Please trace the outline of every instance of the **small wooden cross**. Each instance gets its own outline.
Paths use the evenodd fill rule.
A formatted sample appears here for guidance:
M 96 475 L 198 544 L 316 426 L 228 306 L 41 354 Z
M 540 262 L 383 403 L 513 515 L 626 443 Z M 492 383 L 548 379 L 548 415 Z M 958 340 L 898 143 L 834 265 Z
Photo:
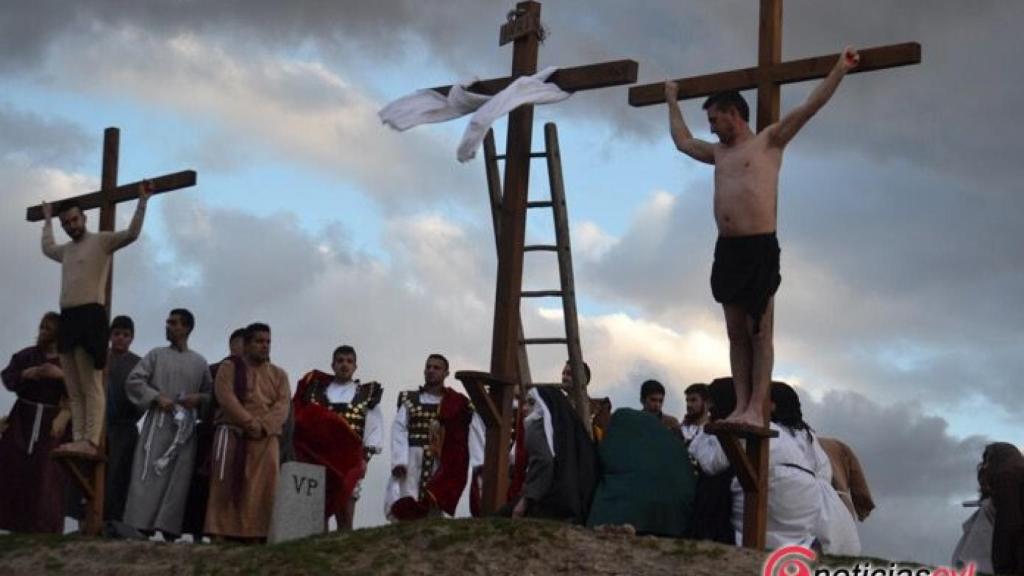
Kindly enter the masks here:
M 482 512 L 496 512 L 506 500 L 508 451 L 512 422 L 512 386 L 518 379 L 518 359 L 520 306 L 533 121 L 533 105 L 523 105 L 509 113 L 503 192 L 499 220 L 498 263 L 490 372 L 460 372 L 455 375 L 464 385 L 487 427 Z M 519 77 L 536 73 L 542 30 L 540 18 L 541 4 L 535 1 L 521 1 L 509 17 L 509 21 L 500 28 L 499 44 L 514 43 L 511 76 L 479 81 L 468 87 L 470 91 L 483 94 L 495 94 Z M 630 59 L 557 70 L 548 80 L 567 92 L 574 92 L 635 83 L 639 64 Z M 450 85 L 433 89 L 447 95 Z M 584 382 L 582 374 L 576 376 L 578 382 Z
M 757 132 L 761 131 L 780 119 L 780 86 L 785 84 L 827 77 L 841 54 L 833 54 L 785 62 L 781 62 L 782 20 L 782 0 L 760 0 L 758 66 L 749 68 L 680 79 L 676 80 L 679 99 L 701 98 L 722 91 L 757 89 Z M 745 493 L 743 543 L 745 547 L 761 549 L 765 547 L 767 512 L 767 490 L 769 438 L 778 435 L 765 429 L 722 423 L 707 428 L 708 432 L 717 434 L 731 463 L 741 482 Z M 861 62 L 849 74 L 865 72 L 921 63 L 921 46 L 914 42 L 858 50 Z M 635 86 L 629 90 L 629 103 L 636 107 L 665 103 L 664 82 Z M 764 408 L 766 422 L 770 414 L 770 405 L 768 399 Z M 746 450 L 740 446 L 739 438 L 746 439 Z
M 117 181 L 119 153 L 119 128 L 111 127 L 104 130 L 101 190 L 55 202 L 53 210 L 58 211 L 62 203 L 76 201 L 83 211 L 96 208 L 100 209 L 99 231 L 114 231 L 117 204 L 137 199 L 142 180 L 118 186 Z M 60 455 L 59 462 L 68 468 L 71 477 L 80 487 L 87 500 L 87 506 L 84 533 L 97 536 L 102 528 L 105 475 L 105 457 L 82 458 L 78 456 Z M 193 186 L 196 182 L 196 171 L 187 170 L 157 177 L 150 180 L 152 184 L 152 195 Z M 111 315 L 113 262 L 111 263 L 106 286 L 106 305 L 108 319 Z M 30 222 L 37 222 L 44 219 L 41 204 L 27 208 L 26 219 Z M 99 453 L 105 453 L 105 433 Z

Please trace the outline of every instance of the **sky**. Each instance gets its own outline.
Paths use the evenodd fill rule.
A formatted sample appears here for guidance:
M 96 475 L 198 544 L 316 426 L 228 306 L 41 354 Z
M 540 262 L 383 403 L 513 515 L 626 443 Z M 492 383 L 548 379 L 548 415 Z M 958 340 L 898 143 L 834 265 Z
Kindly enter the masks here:
M 41 313 L 58 305 L 59 269 L 39 252 L 40 226 L 23 220 L 26 206 L 97 189 L 103 128 L 121 128 L 121 182 L 187 169 L 198 171 L 198 186 L 152 199 L 142 239 L 116 255 L 113 309 L 136 319 L 136 352 L 163 345 L 162 323 L 171 307 L 188 307 L 198 319 L 190 345 L 212 362 L 225 355 L 229 331 L 257 319 L 273 326 L 273 358 L 295 381 L 311 368 L 328 369 L 332 348 L 346 342 L 359 350 L 358 378 L 385 383 L 385 419 L 392 419 L 398 391 L 419 386 L 425 356 L 442 351 L 456 370 L 488 367 L 496 265 L 483 165 L 479 159 L 460 165 L 454 155 L 466 118 L 393 133 L 375 115 L 385 103 L 420 88 L 508 74 L 512 50 L 497 45 L 498 28 L 512 4 L 490 0 L 342 2 L 245 0 L 194 1 L 41 0 L 0 5 L 0 261 L 4 302 L 0 310 L 0 354 L 11 354 L 32 343 Z M 878 507 L 860 529 L 866 555 L 947 564 L 976 489 L 974 471 L 986 441 L 1024 442 L 1018 376 L 1024 369 L 1024 312 L 1016 301 L 1024 289 L 1024 235 L 1016 217 L 1024 208 L 1017 180 L 1024 87 L 1018 77 L 1017 37 L 1024 4 L 1007 0 L 979 3 L 939 0 L 828 2 L 789 0 L 784 6 L 784 60 L 907 41 L 921 42 L 923 58 L 918 66 L 851 76 L 787 149 L 779 184 L 783 282 L 776 300 L 776 377 L 798 386 L 808 421 L 822 435 L 839 437 L 853 447 L 864 466 Z M 637 406 L 639 382 L 656 377 L 668 386 L 667 411 L 681 416 L 685 386 L 728 374 L 728 346 L 721 313 L 710 293 L 708 279 L 716 231 L 712 217 L 712 170 L 677 153 L 669 139 L 665 107 L 631 108 L 625 86 L 584 93 L 536 110 L 535 149 L 545 121 L 558 123 L 568 201 L 584 357 L 593 368 L 592 396 L 609 396 L 616 407 Z M 540 66 L 570 66 L 627 58 L 638 60 L 640 83 L 753 66 L 757 55 L 757 3 L 749 0 L 650 0 L 643 2 L 552 0 L 542 6 L 548 37 L 540 50 Z M 387 453 L 371 462 L 356 520 L 358 526 L 381 524 L 383 488 L 389 466 Z M 523 308 L 527 335 L 558 335 L 561 320 L 557 300 Z M 551 288 L 558 270 L 550 255 L 527 255 L 524 288 Z M 558 377 L 565 351 L 547 350 L 530 356 L 535 380 Z M 783 88 L 782 113 L 806 99 L 813 82 Z M 711 139 L 698 101 L 682 108 L 696 135 Z M 528 239 L 552 238 L 550 219 L 530 217 Z M 532 171 L 532 199 L 544 198 L 547 188 L 543 165 Z M 119 208 L 118 226 L 126 226 L 133 204 Z M 14 395 L 2 391 L 0 409 L 8 410 Z M 501 150 L 506 126 L 494 125 Z

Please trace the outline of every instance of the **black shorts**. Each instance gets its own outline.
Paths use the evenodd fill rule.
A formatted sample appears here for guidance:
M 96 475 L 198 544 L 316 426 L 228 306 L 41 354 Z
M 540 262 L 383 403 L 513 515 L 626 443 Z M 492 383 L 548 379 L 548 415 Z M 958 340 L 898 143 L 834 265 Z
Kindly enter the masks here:
M 71 353 L 76 348 L 80 347 L 93 358 L 94 367 L 98 370 L 104 369 L 106 365 L 109 336 L 109 323 L 106 308 L 99 304 L 88 304 L 62 309 L 60 315 L 60 326 L 58 336 L 58 353 Z
M 775 233 L 733 237 L 719 237 L 715 247 L 714 261 L 711 277 L 711 287 L 715 300 L 723 304 L 742 306 L 754 320 L 756 333 L 759 326 L 759 322 L 767 307 L 769 301 L 775 294 L 781 282 L 780 267 L 780 247 Z

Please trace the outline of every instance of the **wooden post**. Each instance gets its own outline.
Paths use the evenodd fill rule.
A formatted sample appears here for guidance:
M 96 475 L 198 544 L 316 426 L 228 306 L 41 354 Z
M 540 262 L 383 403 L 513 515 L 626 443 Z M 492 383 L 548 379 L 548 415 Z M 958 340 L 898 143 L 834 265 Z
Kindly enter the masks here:
M 466 387 L 471 397 L 493 407 L 494 418 L 487 425 L 487 443 L 481 507 L 484 514 L 493 513 L 505 502 L 508 479 L 508 449 L 512 419 L 511 394 L 503 390 L 510 383 L 516 383 L 520 324 L 520 304 L 533 120 L 533 105 L 523 105 L 509 113 L 504 184 L 498 216 L 498 262 L 490 373 L 486 379 L 481 372 L 463 372 L 462 382 L 475 382 Z M 510 76 L 477 81 L 467 88 L 471 92 L 488 95 L 497 94 L 518 77 L 536 73 L 541 31 L 540 17 L 541 4 L 533 0 L 519 2 L 509 21 L 500 28 L 499 45 L 513 41 L 512 72 Z M 568 92 L 573 92 L 629 84 L 636 81 L 638 66 L 632 59 L 558 69 L 547 81 Z M 440 86 L 432 89 L 446 95 L 452 86 Z M 489 394 L 480 393 L 486 387 L 491 387 Z

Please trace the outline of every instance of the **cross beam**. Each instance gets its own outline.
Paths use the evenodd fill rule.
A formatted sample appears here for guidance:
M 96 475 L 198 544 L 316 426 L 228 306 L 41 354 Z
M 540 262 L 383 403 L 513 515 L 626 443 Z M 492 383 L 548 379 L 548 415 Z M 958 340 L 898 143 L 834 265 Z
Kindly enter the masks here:
M 494 513 L 505 503 L 508 480 L 508 450 L 512 421 L 512 387 L 508 384 L 518 381 L 518 351 L 526 218 L 530 167 L 534 106 L 525 104 L 509 113 L 503 191 L 498 218 L 498 261 L 490 371 L 486 373 L 470 372 L 463 374 L 467 392 L 476 400 L 487 425 L 487 432 L 482 509 L 484 513 Z M 541 3 L 530 0 L 519 2 L 499 34 L 499 45 L 513 41 L 512 67 L 510 76 L 479 81 L 468 87 L 471 91 L 483 94 L 495 94 L 519 77 L 536 73 L 542 29 L 540 23 Z M 547 79 L 569 93 L 635 83 L 638 72 L 638 63 L 629 59 L 561 69 Z M 451 86 L 432 88 L 446 95 Z
M 110 202 L 116 204 L 126 202 L 137 199 L 139 186 L 145 181 L 141 180 L 117 186 L 108 192 L 101 190 L 85 194 L 62 201 L 74 200 L 85 210 L 98 208 L 102 209 L 105 203 Z M 148 181 L 153 185 L 152 194 L 154 195 L 194 186 L 197 180 L 196 172 L 192 170 L 186 170 L 157 177 Z M 42 205 L 36 205 L 26 209 L 26 220 L 30 222 L 37 222 L 43 220 Z
M 679 87 L 678 99 L 699 98 L 723 91 L 757 89 L 756 126 L 758 133 L 780 119 L 781 85 L 826 77 L 841 55 L 835 54 L 785 62 L 781 62 L 782 36 L 782 0 L 760 0 L 758 66 L 749 68 L 675 80 Z M 745 494 L 743 547 L 764 549 L 766 541 L 768 456 L 770 435 L 766 429 L 757 430 L 729 424 L 712 427 L 721 442 L 729 460 L 742 482 Z M 916 41 L 860 50 L 860 64 L 848 73 L 858 73 L 916 64 L 921 62 L 921 46 Z M 629 90 L 629 103 L 636 108 L 665 102 L 664 82 L 635 86 Z M 766 422 L 770 415 L 770 404 L 767 399 L 763 408 Z M 739 437 L 747 440 L 746 450 L 740 448 Z
M 679 99 L 690 99 L 706 97 L 716 92 L 730 90 L 743 91 L 757 88 L 763 80 L 782 85 L 826 77 L 841 54 L 836 53 L 827 55 L 785 62 L 767 67 L 753 67 L 737 70 L 677 79 Z M 846 74 L 854 74 L 916 64 L 921 62 L 921 45 L 915 42 L 904 43 L 858 50 L 861 59 L 857 67 Z M 664 82 L 633 86 L 629 91 L 629 104 L 635 107 L 641 107 L 665 103 Z

